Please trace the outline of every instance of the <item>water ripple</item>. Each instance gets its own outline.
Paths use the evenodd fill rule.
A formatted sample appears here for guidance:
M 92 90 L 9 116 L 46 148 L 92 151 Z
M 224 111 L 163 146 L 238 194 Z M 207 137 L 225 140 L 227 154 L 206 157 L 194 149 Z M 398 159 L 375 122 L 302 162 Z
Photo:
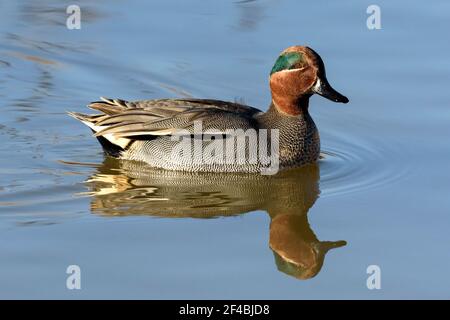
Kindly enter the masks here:
M 341 195 L 377 188 L 396 182 L 406 176 L 410 168 L 407 161 L 403 161 L 406 156 L 406 154 L 400 152 L 401 149 L 392 140 L 390 145 L 386 145 L 386 143 L 373 138 L 367 139 L 349 137 L 342 135 L 340 136 L 333 132 L 333 137 L 326 139 L 326 145 L 322 147 L 321 158 L 319 162 L 321 170 L 320 188 L 322 197 Z

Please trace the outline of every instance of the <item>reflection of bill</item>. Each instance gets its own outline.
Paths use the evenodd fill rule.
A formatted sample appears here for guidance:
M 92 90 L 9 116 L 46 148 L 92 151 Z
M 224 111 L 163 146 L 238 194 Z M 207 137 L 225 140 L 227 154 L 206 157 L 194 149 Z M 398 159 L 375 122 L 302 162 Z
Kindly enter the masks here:
M 92 213 L 106 215 L 147 215 L 165 217 L 185 217 L 208 218 L 223 216 L 237 215 L 256 210 L 265 210 L 271 217 L 269 246 L 274 253 L 277 266 L 280 271 L 301 279 L 307 279 L 316 275 L 321 269 L 326 253 L 331 249 L 345 245 L 345 241 L 331 242 L 320 242 L 308 224 L 307 212 L 317 199 L 319 192 L 319 167 L 315 164 L 296 169 L 279 172 L 275 175 L 267 176 L 256 174 L 228 173 L 193 173 L 176 171 L 158 170 L 137 162 L 107 158 L 87 182 L 92 197 L 91 206 Z

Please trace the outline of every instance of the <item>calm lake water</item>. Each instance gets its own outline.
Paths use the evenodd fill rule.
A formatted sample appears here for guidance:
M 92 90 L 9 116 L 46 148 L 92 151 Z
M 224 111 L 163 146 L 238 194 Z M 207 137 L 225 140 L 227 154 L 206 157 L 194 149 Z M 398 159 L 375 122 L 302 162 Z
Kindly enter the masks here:
M 405 1 L 375 1 L 381 8 L 382 30 L 368 30 L 366 9 L 373 1 L 346 1 L 342 3 L 302 3 L 292 0 L 238 1 L 65 1 L 20 1 L 4 0 L 0 2 L 0 138 L 0 298 L 195 298 L 267 298 L 272 299 L 353 298 L 450 298 L 450 156 L 449 57 L 450 3 L 443 0 L 421 5 Z M 66 115 L 66 111 L 86 112 L 85 105 L 101 96 L 131 100 L 189 96 L 243 101 L 266 111 L 269 102 L 268 73 L 281 49 L 296 44 L 308 44 L 324 58 L 330 83 L 351 100 L 348 105 L 334 104 L 320 97 L 312 97 L 310 111 L 321 133 L 323 157 L 318 164 L 268 178 L 228 175 L 218 178 L 167 173 L 107 158 L 87 128 Z M 66 7 L 78 3 L 82 13 L 80 30 L 66 29 Z M 81 269 L 81 290 L 66 289 L 66 267 L 77 264 Z M 370 264 L 381 268 L 381 290 L 369 290 L 366 284 Z

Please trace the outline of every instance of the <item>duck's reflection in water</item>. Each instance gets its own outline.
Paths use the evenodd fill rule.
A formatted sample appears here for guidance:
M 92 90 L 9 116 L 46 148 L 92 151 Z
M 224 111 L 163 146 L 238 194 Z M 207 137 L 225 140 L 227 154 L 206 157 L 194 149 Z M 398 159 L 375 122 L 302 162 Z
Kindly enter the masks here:
M 265 210 L 271 217 L 269 245 L 274 254 L 277 267 L 280 271 L 300 279 L 308 279 L 314 277 L 321 269 L 326 253 L 331 249 L 345 245 L 346 241 L 319 241 L 310 227 L 307 216 L 308 211 L 317 199 L 319 192 L 319 169 L 317 165 L 311 165 L 298 169 L 281 172 L 273 176 L 266 176 L 254 174 L 225 174 L 191 173 L 157 170 L 136 162 L 115 160 L 107 157 L 104 162 L 87 182 L 92 196 L 91 209 L 93 213 L 108 215 L 148 215 L 164 217 L 184 217 L 207 218 L 236 215 L 257 210 Z

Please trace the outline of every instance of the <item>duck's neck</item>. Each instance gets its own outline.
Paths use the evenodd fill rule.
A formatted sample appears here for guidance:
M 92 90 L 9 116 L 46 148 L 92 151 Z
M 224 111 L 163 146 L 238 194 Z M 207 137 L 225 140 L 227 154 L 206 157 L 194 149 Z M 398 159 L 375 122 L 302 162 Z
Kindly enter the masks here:
M 308 111 L 308 99 L 305 101 L 300 101 L 297 105 L 282 109 L 283 108 L 274 101 L 270 104 L 269 109 L 264 113 L 258 116 L 264 127 L 271 128 L 296 128 L 296 126 L 304 127 L 306 123 L 312 122 L 311 118 Z M 295 110 L 295 112 L 291 112 L 291 110 Z
M 278 112 L 282 115 L 289 116 L 293 116 L 293 117 L 301 115 L 308 115 L 309 100 L 310 96 L 303 96 L 294 100 L 290 97 L 285 97 L 276 95 L 272 95 L 272 103 L 270 109 L 274 108 Z

